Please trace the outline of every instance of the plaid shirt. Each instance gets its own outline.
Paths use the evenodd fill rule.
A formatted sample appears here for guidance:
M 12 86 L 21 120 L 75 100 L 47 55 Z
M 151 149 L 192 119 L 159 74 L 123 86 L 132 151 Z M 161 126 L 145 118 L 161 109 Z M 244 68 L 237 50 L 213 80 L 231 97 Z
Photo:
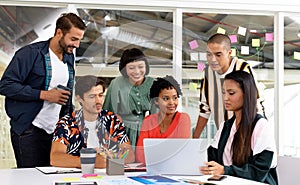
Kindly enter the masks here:
M 48 53 L 44 55 L 45 60 L 46 72 L 45 89 L 48 90 L 50 82 L 52 78 L 52 67 L 50 59 L 50 54 L 48 51 Z M 60 113 L 60 117 L 61 117 L 67 114 L 69 114 L 74 111 L 73 110 L 72 98 L 69 98 L 68 101 L 65 106 L 64 105 Z M 71 93 L 72 95 L 72 91 L 74 83 L 74 68 L 69 65 L 67 65 L 68 67 L 69 78 L 68 81 L 67 86 L 70 90 L 71 88 Z M 66 62 L 64 61 L 63 61 L 64 63 Z

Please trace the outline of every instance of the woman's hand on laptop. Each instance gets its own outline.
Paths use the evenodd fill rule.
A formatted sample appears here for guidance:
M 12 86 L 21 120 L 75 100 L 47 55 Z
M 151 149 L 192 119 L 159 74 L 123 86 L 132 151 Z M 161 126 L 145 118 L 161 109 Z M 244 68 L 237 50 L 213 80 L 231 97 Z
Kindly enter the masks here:
M 209 161 L 211 162 L 206 162 L 206 166 L 200 166 L 199 168 L 201 173 L 205 175 L 223 175 L 224 173 L 224 166 L 221 165 L 214 161 Z

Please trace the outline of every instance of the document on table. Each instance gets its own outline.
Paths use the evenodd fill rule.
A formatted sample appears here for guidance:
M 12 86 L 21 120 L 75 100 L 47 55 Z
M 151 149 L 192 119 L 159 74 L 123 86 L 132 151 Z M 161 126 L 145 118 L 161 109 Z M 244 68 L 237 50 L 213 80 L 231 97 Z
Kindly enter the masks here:
M 124 167 L 124 171 L 127 172 L 146 172 L 146 166 L 142 163 L 127 163 L 129 164 L 125 164 Z
M 166 185 L 187 185 L 189 184 L 178 180 L 176 180 L 172 179 L 165 176 L 155 175 L 140 175 L 136 176 L 132 176 L 120 178 L 112 179 L 103 179 L 101 182 L 101 184 L 110 185 L 145 185 L 149 184 Z
M 173 179 L 165 176 L 157 175 L 140 175 L 136 176 L 133 176 L 127 177 L 134 180 L 140 183 L 145 184 L 152 184 L 169 185 L 179 185 L 186 184 L 186 183 L 176 180 Z
M 58 174 L 73 173 L 81 173 L 81 169 L 75 168 L 70 168 L 54 167 L 37 167 L 35 168 L 45 174 Z

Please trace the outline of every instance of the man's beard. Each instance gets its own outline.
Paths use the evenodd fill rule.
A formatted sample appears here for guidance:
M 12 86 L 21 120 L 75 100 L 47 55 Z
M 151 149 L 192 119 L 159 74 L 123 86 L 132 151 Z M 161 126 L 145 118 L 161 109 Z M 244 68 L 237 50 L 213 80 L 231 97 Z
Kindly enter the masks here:
M 71 54 L 73 53 L 73 49 L 77 47 L 75 47 L 70 45 L 68 47 L 64 41 L 64 35 L 59 41 L 59 45 L 61 49 L 62 49 L 64 53 Z M 71 52 L 68 51 L 68 48 L 73 48 Z

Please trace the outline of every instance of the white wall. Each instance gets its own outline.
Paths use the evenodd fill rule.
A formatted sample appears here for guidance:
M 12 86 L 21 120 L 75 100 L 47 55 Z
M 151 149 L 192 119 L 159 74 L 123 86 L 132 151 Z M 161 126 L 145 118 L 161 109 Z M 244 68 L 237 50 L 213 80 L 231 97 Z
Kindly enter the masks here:
M 288 0 L 283 1 L 265 0 L 253 0 L 249 1 L 231 0 L 211 0 L 213 1 L 205 0 L 142 0 L 144 1 L 138 0 L 100 0 L 64 0 L 66 1 L 58 0 L 13 0 L 5 1 L 1 0 L 0 4 L 5 5 L 11 5 L 22 4 L 24 5 L 28 4 L 38 6 L 42 6 L 46 4 L 52 4 L 56 6 L 66 6 L 69 4 L 78 4 L 93 5 L 102 5 L 106 7 L 109 6 L 113 7 L 124 6 L 129 7 L 127 6 L 145 5 L 149 6 L 156 7 L 179 8 L 189 8 L 206 9 L 235 10 L 253 10 L 271 12 L 277 11 L 294 12 L 300 12 L 300 1 Z

